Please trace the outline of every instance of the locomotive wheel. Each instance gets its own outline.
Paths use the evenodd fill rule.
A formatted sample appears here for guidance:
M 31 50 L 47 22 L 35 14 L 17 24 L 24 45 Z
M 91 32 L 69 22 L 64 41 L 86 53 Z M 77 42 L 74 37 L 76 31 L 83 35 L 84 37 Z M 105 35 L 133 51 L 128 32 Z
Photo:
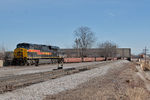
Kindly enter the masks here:
M 27 66 L 30 66 L 31 65 L 31 61 L 29 60 L 27 60 Z
M 38 66 L 39 64 L 39 59 L 35 60 L 35 66 Z

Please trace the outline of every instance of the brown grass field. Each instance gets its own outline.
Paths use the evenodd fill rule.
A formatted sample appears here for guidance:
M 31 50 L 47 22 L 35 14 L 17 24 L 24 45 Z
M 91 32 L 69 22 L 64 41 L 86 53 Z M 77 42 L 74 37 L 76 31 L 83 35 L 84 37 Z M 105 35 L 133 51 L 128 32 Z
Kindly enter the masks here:
M 135 66 L 136 66 L 135 64 L 131 63 L 121 68 L 116 70 L 112 70 L 107 74 L 103 76 L 90 80 L 87 82 L 78 86 L 76 89 L 65 91 L 55 95 L 49 95 L 43 100 L 150 100 L 150 94 L 145 87 L 144 83 L 139 77 L 136 73 L 138 72 L 138 71 Z

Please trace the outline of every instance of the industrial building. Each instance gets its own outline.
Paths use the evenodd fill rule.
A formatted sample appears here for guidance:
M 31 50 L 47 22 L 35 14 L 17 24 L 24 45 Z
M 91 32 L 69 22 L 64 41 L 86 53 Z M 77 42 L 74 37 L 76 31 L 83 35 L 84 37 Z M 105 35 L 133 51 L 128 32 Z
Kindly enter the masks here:
M 113 57 L 128 58 L 132 57 L 131 56 L 131 49 L 129 48 L 117 48 L 115 54 L 114 52 Z M 60 53 L 64 55 L 64 57 L 80 57 L 80 50 L 78 49 L 73 49 L 65 48 L 67 49 L 62 49 L 61 48 Z M 103 51 L 105 50 L 98 48 L 90 48 L 92 49 L 88 49 L 84 52 L 86 52 L 86 57 L 104 57 Z

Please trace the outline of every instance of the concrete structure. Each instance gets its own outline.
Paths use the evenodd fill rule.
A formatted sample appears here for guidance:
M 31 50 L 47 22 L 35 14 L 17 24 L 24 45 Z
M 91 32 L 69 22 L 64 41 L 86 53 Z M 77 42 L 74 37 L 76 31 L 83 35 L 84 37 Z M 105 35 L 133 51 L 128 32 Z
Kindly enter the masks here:
M 118 48 L 117 51 L 117 57 L 122 57 L 125 58 L 123 57 L 127 58 L 131 57 L 131 49 L 129 48 Z
M 3 67 L 3 60 L 0 60 L 0 67 Z
M 129 58 L 131 57 L 131 49 L 129 48 L 117 48 L 116 51 L 116 55 L 115 53 L 114 57 Z M 103 51 L 103 49 L 95 48 L 91 48 L 93 49 L 87 49 L 86 52 L 86 56 L 89 57 L 104 57 L 104 54 L 102 53 Z M 61 49 L 60 51 L 62 55 L 64 55 L 66 57 L 80 57 L 80 51 L 77 49 Z

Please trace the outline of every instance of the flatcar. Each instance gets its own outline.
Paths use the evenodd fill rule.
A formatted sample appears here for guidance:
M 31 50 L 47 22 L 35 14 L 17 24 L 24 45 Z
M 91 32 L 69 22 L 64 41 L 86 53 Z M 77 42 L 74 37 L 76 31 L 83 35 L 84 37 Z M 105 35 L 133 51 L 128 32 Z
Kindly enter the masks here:
M 13 64 L 16 65 L 33 65 L 33 64 L 37 65 L 42 62 L 51 63 L 59 63 L 63 62 L 63 58 L 59 56 L 59 47 L 55 46 L 45 45 L 34 44 L 26 43 L 19 43 L 14 51 L 14 57 Z

